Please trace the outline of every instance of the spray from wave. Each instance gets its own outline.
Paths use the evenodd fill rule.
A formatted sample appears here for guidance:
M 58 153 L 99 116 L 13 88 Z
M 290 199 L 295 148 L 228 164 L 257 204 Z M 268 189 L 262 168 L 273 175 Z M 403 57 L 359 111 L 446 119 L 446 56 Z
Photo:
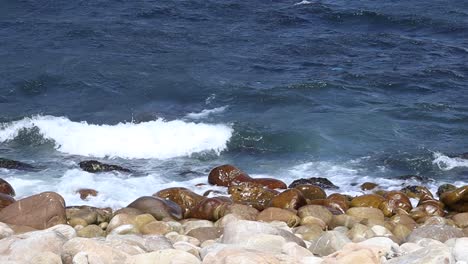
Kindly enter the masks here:
M 458 157 L 450 157 L 438 152 L 434 152 L 434 157 L 433 164 L 437 165 L 439 169 L 446 171 L 453 170 L 451 169 L 462 167 L 468 167 L 468 160 Z
M 226 148 L 233 132 L 232 128 L 223 124 L 210 124 L 187 122 L 179 120 L 167 121 L 160 119 L 153 121 L 138 123 L 121 123 L 114 125 L 97 125 L 84 122 L 74 122 L 65 117 L 43 116 L 35 116 L 3 125 L 0 129 L 0 142 L 14 140 L 22 129 L 39 129 L 39 133 L 46 139 L 53 140 L 58 151 L 69 154 L 96 157 L 118 157 L 130 159 L 139 159 L 148 158 L 165 159 L 189 155 L 200 152 L 213 151 L 218 154 Z

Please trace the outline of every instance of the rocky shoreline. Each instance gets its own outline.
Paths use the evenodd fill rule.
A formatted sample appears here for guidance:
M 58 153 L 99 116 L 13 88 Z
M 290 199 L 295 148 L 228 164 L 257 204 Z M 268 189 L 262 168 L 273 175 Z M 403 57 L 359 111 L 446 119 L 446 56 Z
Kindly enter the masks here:
M 401 190 L 383 190 L 373 183 L 366 183 L 361 186 L 364 194 L 354 197 L 340 194 L 336 186 L 325 178 L 298 179 L 289 185 L 279 180 L 270 178 L 253 178 L 233 165 L 223 165 L 212 169 L 208 176 L 207 184 L 227 187 L 227 193 L 210 192 L 200 195 L 186 188 L 171 188 L 160 190 L 150 196 L 143 196 L 130 203 L 127 207 L 116 210 L 86 206 L 67 206 L 63 198 L 57 193 L 47 192 L 34 195 L 16 201 L 14 187 L 4 180 L 0 180 L 0 264 L 25 263 L 104 264 L 191 263 L 219 264 L 238 263 L 324 263 L 468 263 L 468 186 L 455 186 L 446 184 L 439 187 L 437 194 L 433 194 L 425 186 L 402 186 Z M 95 173 L 114 170 L 130 172 L 124 168 L 95 161 L 80 162 L 81 169 Z M 98 190 L 82 189 L 77 191 L 82 198 L 99 195 Z M 31 169 L 25 164 L 2 159 L 3 163 L 14 169 L 21 167 Z M 337 190 L 328 196 L 324 189 Z M 410 199 L 418 203 L 414 207 Z

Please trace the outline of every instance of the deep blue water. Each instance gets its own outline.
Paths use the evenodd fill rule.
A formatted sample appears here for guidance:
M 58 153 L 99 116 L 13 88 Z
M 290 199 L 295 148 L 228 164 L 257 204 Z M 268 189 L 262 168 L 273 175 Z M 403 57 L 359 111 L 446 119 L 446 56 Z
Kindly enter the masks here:
M 116 1 L 104 0 L 90 1 L 0 0 L 0 121 L 6 127 L 10 122 L 37 115 L 63 117 L 76 121 L 114 125 L 120 122 L 145 122 L 161 118 L 168 120 L 184 119 L 187 114 L 226 106 L 224 111 L 210 115 L 196 122 L 230 125 L 234 131 L 227 148 L 219 155 L 199 155 L 166 160 L 141 161 L 116 157 L 115 162 L 137 167 L 142 171 L 172 170 L 176 163 L 186 171 L 199 169 L 203 174 L 212 166 L 227 162 L 235 164 L 250 172 L 281 177 L 283 169 L 312 161 L 363 169 L 370 177 L 390 177 L 406 174 L 416 174 L 447 181 L 468 180 L 468 168 L 462 162 L 452 169 L 442 170 L 433 162 L 435 153 L 454 155 L 468 151 L 468 1 L 335 1 L 312 1 L 298 5 L 299 0 L 283 1 Z M 23 131 L 20 136 L 0 143 L 0 156 L 29 161 L 45 167 L 59 168 L 88 157 L 68 155 L 54 149 L 54 143 L 43 139 L 37 131 Z M 46 174 L 62 177 L 64 169 L 49 169 Z

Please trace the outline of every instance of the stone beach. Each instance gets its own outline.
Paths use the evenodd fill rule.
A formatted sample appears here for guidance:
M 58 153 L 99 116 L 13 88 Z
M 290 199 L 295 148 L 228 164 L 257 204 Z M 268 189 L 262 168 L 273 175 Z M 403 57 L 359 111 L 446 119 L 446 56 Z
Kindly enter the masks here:
M 98 208 L 81 205 L 66 205 L 64 200 L 58 193 L 46 192 L 16 200 L 14 187 L 0 178 L 0 264 L 25 263 L 104 264 L 195 263 L 216 264 L 241 263 L 285 263 L 416 263 L 468 263 L 468 186 L 441 185 L 436 195 L 423 186 L 402 186 L 402 190 L 382 190 L 373 182 L 362 184 L 362 195 L 354 197 L 340 193 L 339 189 L 325 178 L 298 179 L 289 185 L 277 179 L 269 178 L 252 178 L 245 172 L 231 165 L 223 165 L 212 169 L 208 176 L 207 184 L 227 187 L 225 193 L 208 192 L 205 197 L 186 188 L 155 189 L 153 196 L 142 196 L 123 208 Z M 125 168 L 93 161 L 83 163 L 82 169 L 97 173 L 112 170 L 127 172 Z M 76 190 L 81 199 L 99 195 L 99 191 L 94 189 Z M 9 166 L 25 166 L 29 168 L 26 164 L 8 162 Z M 335 191 L 328 196 L 324 189 Z

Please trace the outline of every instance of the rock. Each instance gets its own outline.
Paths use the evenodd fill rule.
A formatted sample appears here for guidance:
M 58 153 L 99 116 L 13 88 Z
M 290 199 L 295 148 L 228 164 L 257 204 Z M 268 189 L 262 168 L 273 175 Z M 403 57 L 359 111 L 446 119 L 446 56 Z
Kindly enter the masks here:
M 380 204 L 384 202 L 385 198 L 379 195 L 373 194 L 365 194 L 367 195 L 362 195 L 354 198 L 351 202 L 351 207 L 366 207 L 379 208 Z
M 291 258 L 296 259 L 301 259 L 305 257 L 312 257 L 313 255 L 310 251 L 305 248 L 300 246 L 293 242 L 288 242 L 284 244 L 281 251 L 282 253 L 287 255 Z
M 336 215 L 340 214 L 344 214 L 348 208 L 349 208 L 347 203 L 339 200 L 325 199 L 316 199 L 311 201 L 310 200 L 309 204 L 316 205 L 320 205 L 326 207 L 331 213 Z
M 288 210 L 279 208 L 271 207 L 266 209 L 259 213 L 257 217 L 257 221 L 269 222 L 276 221 L 281 221 L 287 223 L 289 227 L 294 227 L 300 224 L 300 218 L 294 213 Z
M 106 232 L 96 225 L 89 225 L 85 227 L 76 232 L 79 237 L 91 238 L 94 237 L 101 237 L 105 236 Z
M 240 248 L 230 247 L 223 246 L 223 247 L 215 251 L 212 251 L 206 255 L 203 259 L 203 264 L 255 264 L 280 264 L 280 261 L 274 256 L 270 254 L 262 252 L 256 252 Z
M 43 252 L 38 255 L 37 255 L 31 259 L 31 263 L 38 264 L 62 264 L 62 261 L 60 256 L 51 252 L 45 251 L 47 252 Z
M 284 241 L 295 242 L 301 246 L 305 246 L 304 242 L 293 234 L 285 230 L 280 229 L 266 223 L 258 222 L 243 220 L 239 220 L 226 224 L 222 238 L 222 243 L 235 244 L 242 244 L 247 237 L 252 237 L 256 236 L 260 234 L 277 235 L 281 236 L 286 239 Z
M 463 232 L 457 228 L 445 225 L 429 225 L 425 226 L 421 226 L 413 230 L 407 240 L 409 242 L 416 242 L 424 238 L 429 238 L 437 240 L 441 242 L 445 242 L 447 240 L 451 238 L 456 238 L 464 236 Z
M 5 180 L 0 178 L 0 193 L 2 193 L 10 196 L 13 197 L 16 195 L 14 190 L 12 186 L 6 181 Z
M 267 188 L 272 189 L 286 189 L 287 187 L 287 185 L 282 181 L 277 179 L 269 178 L 252 178 L 252 180 L 250 180 L 254 183 L 259 184 Z
M 134 220 L 133 224 L 139 229 L 140 229 L 147 224 L 154 221 L 158 221 L 150 214 L 140 214 L 142 215 L 137 215 L 134 219 Z
M 308 184 L 310 185 L 314 185 L 324 189 L 338 189 L 340 188 L 332 183 L 332 182 L 325 178 L 317 177 L 311 177 L 313 178 L 304 179 L 302 178 L 294 181 L 287 187 L 290 188 L 294 188 L 298 185 Z
M 430 216 L 443 216 L 445 215 L 444 206 L 441 202 L 436 200 L 430 199 L 426 200 L 420 200 L 420 201 L 417 207 L 412 209 L 410 212 L 410 216 L 417 221 L 420 219 L 423 219 Z
M 326 256 L 323 260 L 322 264 L 352 264 L 357 263 L 376 264 L 380 264 L 381 262 L 380 260 L 382 255 L 378 248 L 371 246 L 351 243 L 346 245 L 340 250 L 330 255 Z
M 392 264 L 408 263 L 417 264 L 430 264 L 451 263 L 455 263 L 454 259 L 451 253 L 449 248 L 444 245 L 434 245 L 432 246 L 424 247 L 420 249 L 412 251 L 402 256 L 390 259 L 385 263 Z
M 401 191 L 403 193 L 409 197 L 409 198 L 413 198 L 420 199 L 424 197 L 434 198 L 433 197 L 433 195 L 428 188 L 423 186 L 411 185 L 413 186 L 408 186 L 403 188 Z
M 192 208 L 187 217 L 208 220 L 215 221 L 222 217 L 224 208 L 231 203 L 231 201 L 221 197 L 215 197 L 211 198 L 206 198 L 193 208 Z
M 313 253 L 320 256 L 326 256 L 331 254 L 343 248 L 346 244 L 351 242 L 347 236 L 339 232 L 335 231 L 327 231 L 322 234 L 317 240 L 313 241 L 309 249 Z
M 135 215 L 131 215 L 122 213 L 114 216 L 109 223 L 106 230 L 108 233 L 112 232 L 112 230 L 119 227 L 119 226 L 128 225 L 136 225 L 136 224 L 135 220 L 137 216 Z
M 0 255 L 7 256 L 9 260 L 24 263 L 36 263 L 31 260 L 45 252 L 49 252 L 55 254 L 61 254 L 62 247 L 67 240 L 76 235 L 73 229 L 69 226 L 60 225 L 49 229 L 27 233 L 26 234 L 16 235 L 5 238 L 1 241 L 0 251 Z
M 186 242 L 181 241 L 173 244 L 174 249 L 180 250 L 191 254 L 200 259 L 200 247 L 194 246 L 193 244 Z
M 459 213 L 453 216 L 452 219 L 459 228 L 463 228 L 468 227 L 468 212 L 466 213 Z
M 240 245 L 244 248 L 257 251 L 270 253 L 277 254 L 281 253 L 283 247 L 286 243 L 286 239 L 280 235 L 262 234 L 256 234 L 258 235 L 245 237 L 244 241 Z M 290 242 L 293 243 L 295 242 Z
M 154 196 L 170 200 L 179 205 L 183 212 L 184 217 L 188 217 L 192 209 L 205 199 L 203 196 L 197 194 L 186 188 L 167 188 L 169 189 L 164 189 L 152 195 Z
M 443 185 L 439 186 L 436 194 L 440 197 L 442 193 L 448 192 L 451 191 L 455 190 L 458 188 L 454 185 L 450 184 L 441 184 Z
M 86 160 L 88 161 L 83 161 L 79 163 L 80 168 L 85 171 L 87 172 L 94 173 L 105 172 L 116 171 L 129 173 L 131 170 L 121 167 L 121 166 L 102 163 L 98 161 L 94 160 Z
M 12 204 L 16 201 L 13 197 L 7 194 L 1 193 L 0 194 L 0 210 Z
M 29 226 L 36 229 L 45 229 L 52 226 L 66 223 L 65 204 L 64 199 L 59 194 L 52 192 L 45 192 L 36 195 L 30 196 L 15 202 L 0 211 L 0 222 L 11 224 Z
M 235 203 L 239 203 L 249 205 L 259 210 L 265 209 L 273 198 L 277 193 L 276 192 L 259 185 L 251 183 L 246 182 L 238 185 L 233 185 L 229 187 L 228 192 L 231 196 L 231 198 Z
M 135 208 L 125 207 L 120 209 L 119 209 L 114 212 L 113 215 L 114 216 L 120 214 L 137 215 L 145 214 L 144 213 L 144 212 L 140 210 Z
M 401 224 L 407 227 L 408 227 L 408 229 L 412 230 L 417 227 L 417 223 L 408 215 L 402 214 L 400 215 L 393 215 L 395 216 L 391 217 L 390 222 L 394 224 L 394 225 Z
M 2 158 L 0 158 L 0 168 L 10 169 L 23 170 L 31 170 L 35 169 L 35 167 L 29 164 L 22 162 L 8 159 Z
M 364 219 L 373 219 L 377 220 L 382 221 L 384 220 L 384 216 L 382 212 L 378 209 L 366 207 L 354 207 L 347 210 L 346 213 L 348 215 Z
M 14 235 L 14 230 L 10 228 L 7 224 L 3 223 L 0 222 L 0 240 L 7 237 Z
M 456 260 L 459 261 L 468 261 L 468 237 L 464 237 L 462 238 L 458 238 L 456 239 L 455 244 L 453 248 L 453 254 Z
M 86 227 L 88 224 L 84 219 L 75 217 L 73 218 L 71 218 L 68 222 L 69 225 L 73 227 L 79 226 Z
M 275 196 L 270 200 L 269 207 L 274 207 L 286 209 L 293 209 L 295 210 L 302 206 L 306 205 L 307 203 L 306 199 L 305 199 L 300 191 L 296 189 L 289 189 Z
M 322 235 L 323 233 L 324 232 L 322 227 L 318 225 L 303 225 L 305 226 L 300 226 L 296 228 L 294 232 L 295 234 L 299 234 L 304 240 L 311 241 L 316 239 Z
M 140 232 L 138 228 L 134 225 L 129 224 L 125 225 L 122 225 L 115 228 L 111 231 L 106 232 L 110 235 L 120 235 L 135 234 L 139 234 Z
M 360 185 L 360 189 L 364 191 L 376 189 L 374 188 L 378 187 L 378 184 L 377 184 L 370 182 L 366 182 Z
M 352 228 L 355 224 L 360 222 L 361 220 L 361 218 L 351 216 L 344 214 L 340 214 L 342 215 L 333 215 L 332 219 L 329 225 L 330 228 L 333 229 L 336 227 L 341 226 L 347 227 L 348 228 Z
M 407 237 L 411 234 L 412 230 L 405 225 L 401 224 L 397 224 L 393 229 L 392 232 L 395 237 L 400 241 L 406 241 Z
M 191 254 L 181 250 L 173 249 L 163 249 L 165 250 L 160 250 L 149 253 L 142 254 L 136 255 L 131 257 L 129 263 L 140 264 L 171 264 L 175 263 L 194 264 L 198 264 L 202 262 L 199 259 Z
M 390 217 L 398 212 L 399 209 L 409 213 L 412 208 L 412 205 L 409 199 L 404 193 L 397 191 L 390 191 L 385 194 L 385 201 L 381 203 L 379 207 L 377 208 L 381 209 L 385 216 Z
M 98 195 L 98 191 L 97 191 L 93 189 L 80 189 L 75 192 L 79 194 L 81 199 L 84 200 L 88 200 L 88 197 L 91 196 L 96 197 Z
M 325 191 L 318 186 L 307 184 L 300 184 L 293 187 L 296 189 L 300 191 L 308 203 L 313 200 L 318 199 L 325 199 L 326 195 Z
M 61 254 L 62 259 L 73 259 L 79 253 L 85 255 L 89 262 L 87 263 L 117 264 L 124 263 L 129 260 L 130 256 L 127 254 L 120 251 L 122 250 L 115 249 L 109 246 L 104 243 L 94 239 L 77 237 L 70 240 L 66 242 L 63 246 Z
M 380 250 L 378 250 L 379 253 L 383 253 L 386 258 L 391 258 L 399 255 L 400 254 L 399 245 L 396 243 L 391 239 L 387 237 L 373 237 L 359 243 L 357 244 L 365 246 L 371 246 Z
M 468 212 L 468 185 L 464 186 L 451 191 L 447 191 L 443 192 L 440 196 L 440 200 L 451 209 L 458 212 Z
M 161 220 L 165 218 L 180 219 L 182 218 L 182 209 L 175 203 L 171 201 L 156 197 L 148 196 L 145 196 L 138 198 L 126 207 L 135 208 L 145 213 L 148 213 L 154 216 L 157 220 Z
M 215 240 L 219 238 L 223 233 L 223 228 L 215 227 L 198 227 L 200 228 L 191 229 L 187 234 L 188 236 L 193 237 L 197 239 L 202 243 L 208 240 Z
M 375 233 L 369 227 L 362 224 L 356 224 L 345 234 L 354 242 L 359 242 L 363 241 L 367 239 L 375 236 Z
M 99 224 L 103 222 L 109 222 L 112 216 L 112 209 L 110 208 L 99 208 L 88 206 L 74 206 L 70 207 L 67 207 L 66 210 L 67 219 L 70 219 L 76 217 L 84 219 L 88 224 Z
M 214 226 L 213 222 L 206 220 L 190 219 L 186 219 L 181 221 L 182 226 L 184 230 L 184 234 L 186 234 L 192 230 L 193 229 L 199 228 L 202 227 L 212 227 Z
M 298 215 L 300 218 L 304 218 L 308 216 L 311 216 L 317 218 L 321 220 L 328 226 L 330 223 L 333 217 L 333 215 L 326 207 L 318 205 L 308 205 L 301 207 L 298 211 Z
M 210 172 L 208 178 L 208 182 L 213 185 L 224 186 L 229 187 L 227 186 L 236 185 L 243 182 L 249 182 L 253 180 L 249 175 L 237 168 L 231 165 L 225 164 L 227 165 L 223 165 L 213 168 Z
M 244 220 L 256 220 L 259 213 L 260 212 L 256 209 L 250 206 L 242 204 L 238 204 L 234 203 L 235 204 L 229 204 L 225 206 L 222 207 L 219 213 L 219 215 L 223 217 L 229 214 L 234 214 L 238 218 Z
M 154 221 L 147 224 L 140 228 L 141 233 L 143 234 L 160 235 L 164 235 L 172 231 L 172 229 L 170 225 L 165 222 L 159 221 Z

